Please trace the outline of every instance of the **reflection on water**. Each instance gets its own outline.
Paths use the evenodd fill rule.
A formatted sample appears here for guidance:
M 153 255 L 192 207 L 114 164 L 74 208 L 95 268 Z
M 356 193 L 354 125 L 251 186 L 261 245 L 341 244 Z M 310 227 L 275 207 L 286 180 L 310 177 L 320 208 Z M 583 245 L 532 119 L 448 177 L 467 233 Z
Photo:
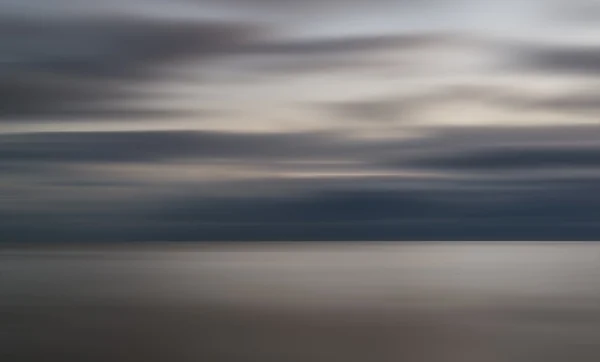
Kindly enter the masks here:
M 547 243 L 529 244 L 271 244 L 167 245 L 71 248 L 4 248 L 0 253 L 0 351 L 0 361 L 33 361 L 53 359 L 64 361 L 290 361 L 509 361 L 546 362 L 570 360 L 599 361 L 600 353 L 600 245 Z

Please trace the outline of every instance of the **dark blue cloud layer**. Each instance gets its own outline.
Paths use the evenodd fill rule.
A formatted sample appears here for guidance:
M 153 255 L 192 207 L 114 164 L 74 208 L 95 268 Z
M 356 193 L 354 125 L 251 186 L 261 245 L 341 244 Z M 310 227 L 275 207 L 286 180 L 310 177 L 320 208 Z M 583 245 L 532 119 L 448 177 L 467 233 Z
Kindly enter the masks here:
M 304 197 L 263 199 L 198 199 L 176 200 L 125 215 L 117 209 L 111 214 L 92 213 L 71 215 L 47 215 L 41 214 L 7 215 L 0 227 L 4 241 L 107 241 L 284 240 L 406 240 L 596 240 L 600 231 L 597 220 L 600 215 L 600 200 L 597 186 L 584 182 L 527 193 L 516 191 L 448 191 L 426 192 L 404 191 L 340 191 L 323 192 Z
M 370 177 L 350 176 L 341 181 L 324 174 L 297 180 L 290 192 L 258 195 L 251 181 L 199 182 L 180 196 L 165 196 L 135 200 L 84 201 L 75 209 L 57 204 L 52 214 L 28 206 L 26 197 L 18 213 L 5 208 L 0 230 L 4 241 L 247 240 L 591 240 L 599 237 L 600 193 L 598 187 L 600 148 L 580 145 L 594 138 L 595 127 L 535 127 L 530 129 L 508 128 L 501 130 L 474 128 L 461 133 L 440 130 L 421 140 L 369 141 L 341 138 L 333 134 L 231 134 L 215 132 L 127 132 L 44 134 L 4 136 L 0 147 L 6 174 L 23 175 L 28 179 L 42 180 L 54 170 L 56 178 L 68 181 L 58 170 L 68 164 L 85 165 L 96 164 L 121 165 L 142 163 L 160 165 L 173 160 L 196 160 L 198 168 L 205 164 L 263 166 L 274 160 L 281 164 L 301 160 L 309 165 L 324 160 L 355 161 L 363 171 L 384 165 L 383 171 L 434 172 L 445 176 L 439 179 L 426 176 L 411 180 L 402 174 Z M 67 189 L 61 184 L 60 192 L 92 194 L 120 186 L 108 173 L 103 181 L 78 183 L 76 177 Z M 266 176 L 263 180 L 253 181 L 268 189 L 286 189 L 292 180 Z M 238 194 L 210 196 L 210 190 L 227 186 Z M 133 179 L 130 186 L 146 187 L 143 179 Z M 396 154 L 399 162 L 385 164 L 384 158 Z M 564 144 L 552 146 L 559 138 Z M 489 148 L 493 144 L 511 146 Z

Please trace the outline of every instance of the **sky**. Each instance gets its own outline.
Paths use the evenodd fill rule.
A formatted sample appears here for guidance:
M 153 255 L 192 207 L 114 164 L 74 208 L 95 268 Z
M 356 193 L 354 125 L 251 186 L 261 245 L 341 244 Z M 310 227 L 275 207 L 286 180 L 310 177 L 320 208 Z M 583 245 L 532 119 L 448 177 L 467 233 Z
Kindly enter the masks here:
M 600 2 L 588 0 L 123 0 L 0 0 L 0 242 L 61 242 L 323 240 L 600 240 L 600 38 Z

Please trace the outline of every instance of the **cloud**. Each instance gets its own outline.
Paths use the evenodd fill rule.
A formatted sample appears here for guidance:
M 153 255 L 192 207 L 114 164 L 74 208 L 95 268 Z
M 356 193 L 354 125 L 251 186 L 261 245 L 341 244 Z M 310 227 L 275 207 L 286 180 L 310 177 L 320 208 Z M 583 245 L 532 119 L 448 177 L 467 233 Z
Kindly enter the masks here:
M 43 22 L 21 8 L 0 20 L 0 122 L 86 120 L 76 128 L 70 123 L 52 124 L 37 133 L 33 122 L 25 130 L 10 126 L 11 131 L 32 133 L 0 134 L 0 169 L 3 175 L 0 236 L 14 240 L 273 240 L 364 239 L 413 240 L 598 238 L 600 229 L 595 221 L 600 214 L 597 179 L 600 174 L 600 126 L 541 125 L 534 127 L 497 126 L 451 127 L 431 126 L 428 116 L 441 117 L 432 124 L 448 124 L 459 116 L 443 112 L 455 104 L 484 123 L 488 109 L 505 111 L 530 123 L 532 116 L 593 116 L 598 110 L 598 91 L 592 87 L 552 94 L 533 91 L 534 84 L 559 75 L 564 80 L 585 83 L 600 70 L 600 51 L 594 47 L 554 45 L 550 35 L 541 43 L 499 45 L 496 41 L 422 30 L 456 25 L 465 14 L 443 13 L 442 1 L 384 1 L 350 0 L 308 1 L 240 0 L 206 1 L 129 0 L 86 8 L 83 0 L 70 10 L 69 1 L 53 0 L 54 14 Z M 224 124 L 210 123 L 211 129 L 227 128 L 229 132 L 204 130 L 189 117 L 177 123 L 177 129 L 188 126 L 196 131 L 143 131 L 145 126 L 169 129 L 168 119 L 179 117 L 196 105 L 208 104 L 232 116 Z M 107 120 L 137 120 L 136 131 L 93 131 L 110 127 L 94 123 Z M 416 24 L 397 8 L 432 4 L 431 18 L 417 17 Z M 519 10 L 508 4 L 492 28 Z M 513 61 L 509 69 L 495 67 L 505 54 Z M 512 87 L 494 86 L 506 76 L 516 79 Z M 314 110 L 337 119 L 322 125 Z M 328 129 L 320 132 L 292 132 L 290 127 Z M 385 13 L 405 15 L 396 27 Z M 165 124 L 142 122 L 149 117 L 165 118 Z M 266 124 L 276 124 L 270 133 L 255 133 Z M 176 98 L 188 90 L 195 97 L 192 101 Z M 477 24 L 493 20 L 486 13 Z M 354 23 L 357 16 L 366 22 Z
M 595 221 L 600 215 L 598 172 L 585 174 L 573 172 L 580 169 L 598 170 L 600 148 L 596 147 L 600 128 L 596 126 L 565 126 L 561 127 L 482 127 L 436 128 L 418 139 L 397 140 L 360 140 L 329 134 L 261 134 L 206 132 L 129 132 L 36 134 L 3 136 L 0 153 L 7 168 L 7 182 L 13 174 L 22 184 L 8 207 L 20 205 L 18 213 L 0 223 L 0 229 L 13 240 L 44 240 L 49 237 L 64 240 L 303 240 L 558 240 L 590 240 L 598 237 L 600 230 Z M 276 160 L 272 174 L 266 173 L 258 180 L 229 179 L 216 182 L 199 182 L 167 191 L 169 184 L 159 186 L 146 183 L 147 174 L 127 179 L 127 185 L 120 184 L 118 175 L 78 175 L 75 168 L 68 168 L 62 176 L 56 166 L 92 165 L 98 162 L 129 163 L 149 162 L 160 173 L 160 166 L 186 158 L 198 160 L 198 168 L 213 160 L 261 165 L 267 160 Z M 353 177 L 337 178 L 329 176 L 317 162 L 332 159 L 352 162 Z M 306 178 L 282 178 L 277 174 L 279 162 L 290 167 L 295 160 L 307 160 L 304 171 L 313 176 Z M 423 171 L 422 177 L 406 177 L 401 171 L 397 175 L 365 177 L 372 168 L 385 163 L 388 170 Z M 26 232 L 32 223 L 38 225 L 36 233 Z M 42 217 L 50 209 L 54 210 L 52 219 Z M 26 164 L 40 165 L 37 171 L 26 168 Z M 121 197 L 135 189 L 142 193 Z M 427 172 L 444 176 L 439 178 L 428 176 Z M 46 178 L 53 182 L 41 187 Z M 388 162 L 395 156 L 397 163 Z
M 420 33 L 416 34 L 396 34 L 369 36 L 358 36 L 329 38 L 327 37 L 304 40 L 289 40 L 281 42 L 267 42 L 247 48 L 249 53 L 254 53 L 280 55 L 285 54 L 305 55 L 320 54 L 350 54 L 356 52 L 365 52 L 380 49 L 416 49 L 424 47 L 441 45 L 448 41 L 456 41 L 460 40 L 449 35 L 445 35 L 432 33 Z
M 394 138 L 374 138 L 364 139 L 331 132 L 263 133 L 203 131 L 138 131 L 116 132 L 59 132 L 0 135 L 0 161 L 3 165 L 28 164 L 90 164 L 159 163 L 163 165 L 184 161 L 196 163 L 198 168 L 205 164 L 242 164 L 269 165 L 272 173 L 327 174 L 327 170 L 336 173 L 365 174 L 399 172 L 432 172 L 449 176 L 469 170 L 483 173 L 499 169 L 530 172 L 545 168 L 559 175 L 566 170 L 586 168 L 595 170 L 600 156 L 600 149 L 596 146 L 600 131 L 599 126 L 557 126 L 553 127 L 447 127 L 431 128 L 417 137 L 400 139 Z
M 584 86 L 574 90 L 564 91 L 553 95 L 543 94 L 539 92 L 528 91 L 515 87 L 480 85 L 458 85 L 440 89 L 428 95 L 426 94 L 421 97 L 422 103 L 433 105 L 437 102 L 465 101 L 472 100 L 478 101 L 512 110 L 533 110 L 570 113 L 594 113 L 600 106 L 600 90 L 596 87 Z
M 439 50 L 454 46 L 460 47 L 474 40 L 459 35 L 429 32 L 404 33 L 400 32 L 374 35 L 332 36 L 315 36 L 298 39 L 283 37 L 258 41 L 242 49 L 229 59 L 228 66 L 253 76 L 266 77 L 274 76 L 293 77 L 317 77 L 335 74 L 357 79 L 381 78 L 381 73 L 392 73 L 396 75 L 411 76 L 416 72 L 427 71 L 429 65 L 424 60 L 426 51 Z
M 82 224 L 71 226 L 67 235 L 63 224 L 72 217 L 65 215 L 46 220 L 36 217 L 37 230 L 52 231 L 43 236 L 24 233 L 18 229 L 27 224 L 25 215 L 21 221 L 12 221 L 12 236 L 43 241 L 54 236 L 70 240 L 77 237 L 81 240 L 158 240 L 162 241 L 193 240 L 303 240 L 392 240 L 396 241 L 433 240 L 595 240 L 600 230 L 595 221 L 600 215 L 600 202 L 597 183 L 545 186 L 533 192 L 507 188 L 503 190 L 441 189 L 436 191 L 392 190 L 367 191 L 358 189 L 342 191 L 318 191 L 311 194 L 271 198 L 196 198 L 188 196 L 180 199 L 163 200 L 154 204 L 145 203 L 143 209 L 128 212 L 127 222 L 114 218 L 118 213 L 111 213 L 114 224 L 107 225 L 106 220 L 95 215 L 78 214 Z
M 351 101 L 345 102 L 332 103 L 325 105 L 321 105 L 320 108 L 330 111 L 337 117 L 344 120 L 355 120 L 367 122 L 391 122 L 401 120 L 408 120 L 417 106 L 417 102 L 408 99 L 394 98 L 379 98 L 381 99 Z
M 9 63 L 9 67 L 76 76 L 89 76 L 129 78 L 154 75 L 152 67 L 187 57 L 202 58 L 221 54 L 247 41 L 256 31 L 246 24 L 219 22 L 191 22 L 161 19 L 126 17 L 108 17 L 106 18 L 57 19 L 43 24 L 21 20 L 10 21 L 3 24 L 4 32 L 17 40 L 4 47 L 5 56 L 17 58 L 14 65 Z
M 530 170 L 548 168 L 559 168 L 563 173 L 565 169 L 576 168 L 594 168 L 600 170 L 600 148 L 575 147 L 535 148 L 531 147 L 509 148 L 481 148 L 464 151 L 453 154 L 449 152 L 437 156 L 409 162 L 410 165 L 418 167 L 438 169 L 487 171 L 494 170 L 504 170 L 519 169 Z
M 506 104 L 511 104 L 516 107 L 524 109 L 537 109 L 555 112 L 580 113 L 596 114 L 600 109 L 600 91 L 597 89 L 586 89 L 586 90 L 563 94 L 555 96 L 548 97 L 528 98 L 516 98 Z
M 584 24 L 592 24 L 592 25 L 600 19 L 600 4 L 594 0 L 586 0 L 566 1 L 555 1 L 548 7 L 547 12 L 550 18 L 555 21 L 562 23 Z
M 133 118 L 151 116 L 152 112 L 134 105 L 135 101 L 148 96 L 131 90 L 136 83 L 159 79 L 165 67 L 187 58 L 203 61 L 225 54 L 235 47 L 245 43 L 256 31 L 246 24 L 218 22 L 192 22 L 116 16 L 93 18 L 52 18 L 42 22 L 24 18 L 3 19 L 0 26 L 1 39 L 0 54 L 4 61 L 0 65 L 0 119 L 7 121 L 22 118 L 108 116 L 117 114 Z M 125 100 L 132 105 L 120 106 L 115 104 L 117 100 Z
M 588 75 L 595 76 L 600 73 L 600 48 L 596 46 L 570 45 L 541 45 L 530 44 L 523 46 L 515 46 L 514 54 L 514 64 L 518 69 L 528 71 L 570 75 Z
M 356 146 L 350 142 L 346 144 L 326 134 L 312 133 L 286 133 L 258 134 L 238 132 L 186 131 L 142 131 L 140 132 L 65 132 L 6 135 L 0 136 L 0 160 L 8 162 L 154 162 L 173 159 L 205 159 L 244 160 L 310 158 L 321 156 L 347 156 L 354 146 L 360 149 L 360 143 Z
M 452 127 L 433 127 L 427 139 L 417 141 L 424 149 L 428 147 L 432 149 L 449 151 L 476 146 L 482 147 L 509 146 L 548 146 L 560 144 L 573 146 L 593 143 L 600 138 L 600 127 L 596 124 L 580 125 L 550 125 L 528 126 L 474 126 Z
M 0 78 L 0 122 L 8 122 L 34 120 L 72 120 L 76 121 L 92 119 L 142 119 L 172 116 L 179 116 L 190 113 L 186 110 L 155 107 L 155 109 L 129 104 L 118 104 L 125 99 L 134 100 L 137 96 L 120 89 L 120 84 L 99 84 L 100 82 L 87 79 L 70 78 L 54 74 L 36 74 L 32 72 L 24 71 L 11 74 Z
M 349 120 L 356 120 L 366 122 L 387 122 L 398 121 L 416 124 L 427 111 L 450 105 L 459 104 L 463 107 L 484 105 L 503 111 L 522 114 L 530 111 L 580 116 L 594 116 L 600 108 L 600 92 L 598 88 L 588 86 L 553 94 L 544 94 L 538 91 L 521 89 L 515 86 L 502 86 L 483 84 L 456 84 L 447 86 L 439 86 L 432 90 L 421 91 L 403 95 L 392 94 L 375 97 L 365 97 L 347 101 L 323 102 L 308 105 L 342 121 Z
M 598 195 L 598 183 L 575 180 L 569 183 L 539 184 L 535 181 L 529 181 L 530 190 L 525 191 L 506 182 L 502 188 L 478 189 L 459 187 L 432 189 L 393 189 L 365 190 L 357 189 L 335 190 L 316 190 L 312 193 L 283 197 L 256 199 L 195 200 L 191 198 L 160 203 L 161 207 L 147 213 L 151 221 L 164 224 L 156 229 L 170 230 L 167 234 L 191 240 L 200 237 L 223 239 L 234 236 L 246 240 L 414 240 L 561 240 L 589 240 L 597 237 L 599 229 L 594 220 L 600 215 L 600 198 L 592 195 Z
M 439 128 L 427 137 L 407 142 L 395 160 L 389 160 L 383 163 L 391 167 L 423 169 L 450 172 L 478 171 L 483 173 L 500 170 L 505 171 L 523 171 L 532 173 L 542 169 L 547 169 L 557 175 L 577 169 L 596 169 L 600 172 L 600 148 L 596 146 L 600 135 L 600 127 L 593 125 L 582 126 L 510 127 L 479 127 Z
M 107 118 L 140 119 L 147 118 L 184 115 L 186 110 L 173 110 L 161 108 L 169 94 L 159 93 L 152 95 L 143 89 L 163 80 L 173 81 L 168 71 L 187 61 L 192 64 L 199 74 L 218 58 L 229 57 L 235 59 L 259 59 L 269 73 L 275 70 L 291 72 L 308 68 L 314 70 L 335 68 L 342 64 L 361 68 L 378 67 L 369 59 L 352 61 L 349 57 L 358 55 L 369 58 L 371 53 L 380 50 L 412 50 L 445 43 L 446 36 L 439 34 L 404 34 L 297 40 L 272 37 L 262 26 L 236 21 L 175 20 L 166 18 L 119 15 L 90 17 L 82 16 L 50 18 L 43 22 L 23 17 L 4 18 L 0 23 L 0 55 L 4 60 L 0 66 L 0 121 L 9 122 L 20 120 Z M 157 104 L 152 110 L 140 104 L 151 100 Z
M 441 240 L 596 240 L 600 231 L 596 221 L 600 214 L 598 179 L 555 184 L 530 181 L 527 190 L 512 186 L 509 180 L 500 188 L 469 188 L 467 184 L 428 190 L 412 188 L 368 190 L 360 188 L 342 190 L 315 189 L 311 192 L 293 195 L 270 197 L 251 196 L 245 197 L 200 197 L 193 193 L 180 197 L 155 200 L 113 200 L 111 209 L 88 206 L 88 210 L 70 210 L 64 206 L 57 206 L 49 218 L 45 211 L 12 213 L 11 217 L 2 219 L 0 226 L 4 240 L 21 241 L 163 241 L 276 240 L 280 241 L 341 240 L 392 240 L 396 241 Z M 37 226 L 31 231 L 32 223 Z
M 284 0 L 280 1 L 274 0 L 182 0 L 182 1 L 207 7 L 214 6 L 245 12 L 265 14 L 282 14 L 293 15 L 295 11 L 304 14 L 307 12 L 324 14 L 322 13 L 330 14 L 336 12 L 354 12 L 358 9 L 369 10 L 380 8 L 392 8 L 415 9 L 441 5 L 445 3 L 438 0 L 324 0 L 311 0 L 303 1 L 302 4 L 292 0 Z M 456 4 L 461 1 L 455 1 Z

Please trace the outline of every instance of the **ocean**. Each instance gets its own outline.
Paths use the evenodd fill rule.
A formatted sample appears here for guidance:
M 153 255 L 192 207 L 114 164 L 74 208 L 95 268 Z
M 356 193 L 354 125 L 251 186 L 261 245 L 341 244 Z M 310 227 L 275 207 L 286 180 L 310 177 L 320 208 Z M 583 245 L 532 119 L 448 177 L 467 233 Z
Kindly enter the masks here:
M 506 362 L 600 361 L 600 243 L 362 243 L 151 243 L 98 245 L 6 245 L 0 248 L 0 361 L 179 361 L 236 362 L 252 361 L 305 362 L 333 361 Z

